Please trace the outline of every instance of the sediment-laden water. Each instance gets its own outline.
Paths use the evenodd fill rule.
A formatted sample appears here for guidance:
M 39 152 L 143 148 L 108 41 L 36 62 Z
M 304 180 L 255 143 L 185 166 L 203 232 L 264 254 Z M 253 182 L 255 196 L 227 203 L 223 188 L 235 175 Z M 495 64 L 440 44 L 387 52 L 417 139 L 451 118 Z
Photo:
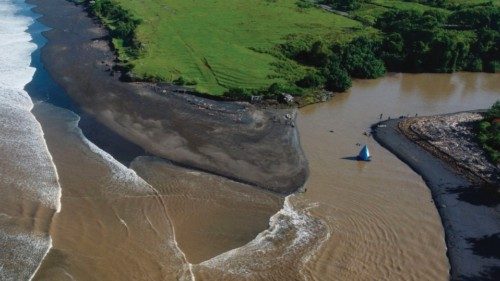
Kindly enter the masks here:
M 331 101 L 301 109 L 298 118 L 301 140 L 309 161 L 311 175 L 306 185 L 307 191 L 285 197 L 214 175 L 178 167 L 153 155 L 134 158 L 129 167 L 114 159 L 112 155 L 88 140 L 79 127 L 80 117 L 72 111 L 55 106 L 54 98 L 39 99 L 52 96 L 51 89 L 44 89 L 43 96 L 36 90 L 49 76 L 33 84 L 31 95 L 37 99 L 35 107 L 22 87 L 33 77 L 34 69 L 29 67 L 31 54 L 36 47 L 26 29 L 33 23 L 35 16 L 21 0 L 0 0 L 0 156 L 0 280 L 27 280 L 36 272 L 34 280 L 366 280 L 447 280 L 449 268 L 441 223 L 428 190 L 421 178 L 399 160 L 363 133 L 383 114 L 384 119 L 389 116 L 434 114 L 487 107 L 499 98 L 499 75 L 483 74 L 454 74 L 390 75 L 382 79 L 357 81 L 348 93 L 338 94 Z M 357 144 L 369 144 L 374 160 L 368 164 L 352 160 L 360 148 Z M 120 149 L 120 155 L 127 159 L 125 149 Z M 110 148 L 117 139 L 107 139 Z
M 298 123 L 302 144 L 309 161 L 311 174 L 307 184 L 308 191 L 301 196 L 306 202 L 315 202 L 320 206 L 313 210 L 313 216 L 327 222 L 331 232 L 330 238 L 315 255 L 307 268 L 317 280 L 447 280 L 449 267 L 441 222 L 427 186 L 419 176 L 370 137 L 362 134 L 369 131 L 370 126 L 378 121 L 381 113 L 383 119 L 409 115 L 429 115 L 490 107 L 500 96 L 500 74 L 488 74 L 456 73 L 452 74 L 393 74 L 380 79 L 356 81 L 349 92 L 336 95 L 330 102 L 304 108 L 300 111 Z M 359 144 L 368 144 L 374 158 L 368 163 L 353 161 L 360 148 Z

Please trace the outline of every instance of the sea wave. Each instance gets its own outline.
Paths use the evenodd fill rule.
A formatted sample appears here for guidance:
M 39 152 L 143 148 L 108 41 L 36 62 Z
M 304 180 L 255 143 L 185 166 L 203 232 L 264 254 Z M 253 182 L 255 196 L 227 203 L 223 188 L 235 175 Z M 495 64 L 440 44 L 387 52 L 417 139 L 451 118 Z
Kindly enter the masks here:
M 32 53 L 37 47 L 27 30 L 34 22 L 35 14 L 30 11 L 31 7 L 23 1 L 13 0 L 0 0 L 0 7 L 0 154 L 2 158 L 0 165 L 0 227 L 0 243 L 2 250 L 0 254 L 0 280 L 23 280 L 30 279 L 50 247 L 51 243 L 48 230 L 53 214 L 59 210 L 61 191 L 55 166 L 46 145 L 41 127 L 31 112 L 34 104 L 24 89 L 25 85 L 30 82 L 35 72 L 34 68 L 30 66 Z
M 196 269 L 202 275 L 211 275 L 215 272 L 230 280 L 243 277 L 249 280 L 265 279 L 272 280 L 284 280 L 309 279 L 305 272 L 300 271 L 308 261 L 310 257 L 318 250 L 324 241 L 328 239 L 330 231 L 327 225 L 321 220 L 316 218 L 309 213 L 309 209 L 316 207 L 312 205 L 304 205 L 299 202 L 295 202 L 294 198 L 298 200 L 297 195 L 286 196 L 282 209 L 270 218 L 270 227 L 244 246 L 229 251 L 202 263 Z

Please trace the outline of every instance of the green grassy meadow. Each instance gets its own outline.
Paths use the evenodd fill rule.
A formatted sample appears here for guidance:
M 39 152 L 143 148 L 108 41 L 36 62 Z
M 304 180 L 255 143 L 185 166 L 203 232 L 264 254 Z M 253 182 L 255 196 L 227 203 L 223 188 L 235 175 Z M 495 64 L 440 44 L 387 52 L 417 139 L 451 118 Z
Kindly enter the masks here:
M 315 8 L 299 9 L 295 0 L 234 0 L 230 1 L 208 0 L 113 0 L 142 21 L 137 30 L 137 38 L 142 44 L 144 50 L 139 58 L 129 59 L 133 66 L 133 72 L 140 77 L 153 77 L 168 81 L 174 81 L 180 77 L 189 82 L 195 82 L 194 88 L 201 92 L 219 95 L 229 88 L 237 88 L 258 89 L 268 86 L 274 82 L 285 82 L 287 68 L 301 74 L 305 67 L 276 54 L 273 50 L 277 44 L 284 42 L 288 35 L 334 36 L 338 38 L 349 37 L 363 26 L 360 22 Z M 115 42 L 119 49 L 119 42 Z M 121 56 L 126 56 L 124 51 Z
M 361 35 L 379 40 L 385 31 L 375 29 L 375 21 L 383 15 L 398 13 L 407 14 L 412 12 L 422 14 L 433 9 L 436 13 L 428 13 L 433 17 L 438 14 L 450 17 L 455 11 L 459 4 L 471 6 L 487 3 L 491 0 L 446 0 L 446 6 L 436 4 L 430 0 L 351 0 L 360 2 L 356 9 L 341 13 L 326 11 L 312 4 L 311 0 L 102 0 L 93 1 L 86 0 L 91 6 L 93 12 L 109 27 L 120 60 L 126 68 L 131 68 L 132 79 L 171 82 L 192 87 L 199 92 L 214 95 L 222 95 L 232 89 L 243 90 L 248 93 L 266 89 L 274 83 L 291 88 L 301 81 L 309 81 L 305 88 L 318 87 L 321 83 L 318 73 L 325 74 L 325 65 L 319 68 L 313 63 L 303 61 L 314 42 L 345 43 Z M 457 41 L 460 34 L 470 39 L 464 41 L 472 42 L 479 31 L 467 30 L 473 28 L 465 24 L 460 32 L 445 30 L 440 26 L 434 26 L 433 36 L 441 32 L 447 39 L 433 37 L 433 41 L 426 40 L 417 42 L 427 46 L 424 51 L 430 54 L 431 46 L 436 51 L 442 45 Z M 485 65 L 492 69 L 485 58 L 489 53 L 483 52 L 472 57 L 475 61 L 467 67 L 476 71 Z M 455 50 L 455 55 L 459 55 L 454 45 L 447 45 L 446 51 Z M 431 71 L 451 71 L 447 68 L 426 68 Z M 389 47 L 400 46 L 396 39 L 392 38 Z M 401 56 L 396 49 L 390 49 L 394 56 Z M 498 8 L 500 0 L 493 0 L 492 5 Z M 328 55 L 328 51 L 319 50 L 319 55 Z M 408 51 L 413 45 L 409 45 L 401 50 Z M 487 38 L 491 37 L 495 30 L 490 30 Z M 478 45 L 475 50 L 486 47 Z M 422 71 L 417 67 L 411 71 Z M 424 56 L 418 59 L 428 59 Z

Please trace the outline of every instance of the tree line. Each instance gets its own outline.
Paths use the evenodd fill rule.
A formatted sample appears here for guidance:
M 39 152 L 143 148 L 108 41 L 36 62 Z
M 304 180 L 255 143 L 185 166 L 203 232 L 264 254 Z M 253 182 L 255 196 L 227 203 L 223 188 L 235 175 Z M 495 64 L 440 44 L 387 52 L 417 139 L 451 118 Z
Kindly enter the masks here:
M 388 10 L 375 20 L 374 27 L 380 30 L 380 34 L 357 37 L 348 42 L 341 43 L 335 42 L 326 42 L 321 40 L 293 39 L 280 46 L 281 52 L 287 56 L 304 65 L 313 66 L 312 70 L 295 83 L 299 86 L 305 88 L 323 87 L 332 91 L 344 91 L 351 86 L 351 78 L 376 78 L 384 75 L 386 71 L 405 72 L 442 72 L 449 73 L 457 71 L 475 71 L 496 72 L 499 64 L 499 53 L 500 37 L 498 21 L 500 17 L 500 8 L 491 5 L 468 6 L 446 13 L 436 10 L 421 11 L 417 10 Z

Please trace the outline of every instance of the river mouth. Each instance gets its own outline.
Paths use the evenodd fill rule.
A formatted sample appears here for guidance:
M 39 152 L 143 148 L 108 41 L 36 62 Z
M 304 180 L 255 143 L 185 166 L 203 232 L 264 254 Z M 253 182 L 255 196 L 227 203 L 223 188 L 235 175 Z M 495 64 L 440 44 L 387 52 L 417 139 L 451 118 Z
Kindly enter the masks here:
M 425 74 L 419 75 L 393 74 L 377 80 L 357 81 L 348 93 L 338 94 L 330 102 L 302 108 L 298 116 L 301 140 L 310 162 L 311 176 L 306 185 L 307 193 L 284 197 L 211 175 L 174 166 L 170 163 L 143 154 L 125 146 L 120 153 L 109 152 L 80 129 L 85 118 L 50 104 L 39 98 L 33 112 L 42 125 L 49 150 L 56 165 L 62 190 L 61 212 L 55 215 L 52 225 L 41 224 L 43 243 L 48 243 L 47 232 L 52 236 L 53 246 L 38 271 L 35 280 L 65 280 L 70 277 L 80 280 L 98 279 L 105 280 L 133 279 L 138 280 L 193 280 L 290 280 L 321 279 L 341 280 L 386 279 L 393 280 L 447 280 L 448 266 L 442 226 L 429 193 L 422 179 L 396 158 L 363 134 L 383 114 L 384 118 L 412 114 L 425 115 L 488 107 L 498 96 L 498 75 L 461 73 L 457 74 Z M 370 164 L 349 160 L 360 148 L 355 143 L 369 143 L 374 159 Z M 30 205 L 23 212 L 44 218 L 51 217 L 53 211 L 34 208 Z M 95 133 L 95 137 L 116 144 L 121 142 L 113 136 Z M 43 74 L 41 80 L 33 82 L 33 89 L 43 89 Z M 1 197 L 10 203 L 6 206 L 15 201 L 12 197 Z
M 167 272 L 154 270 L 149 274 L 159 276 L 169 276 L 170 272 L 190 276 L 185 269 L 190 263 L 201 263 L 229 250 L 243 246 L 269 227 L 269 218 L 283 208 L 284 196 L 225 178 L 175 166 L 160 158 L 149 157 L 144 149 L 106 127 L 68 96 L 60 86 L 53 81 L 42 60 L 40 48 L 48 42 L 40 32 L 49 30 L 36 21 L 28 30 L 38 47 L 32 54 L 32 65 L 37 69 L 31 82 L 25 87 L 36 104 L 33 113 L 42 125 L 47 143 L 58 169 L 63 190 L 61 213 L 57 214 L 50 232 L 54 245 L 34 279 L 57 279 L 67 275 L 82 279 L 88 278 L 83 272 L 91 271 L 96 261 L 92 258 L 78 261 L 80 256 L 98 256 L 102 259 L 116 259 L 94 275 L 106 279 L 114 276 L 112 265 L 132 259 L 122 253 L 125 245 L 142 244 L 145 249 L 155 241 L 159 244 L 171 244 L 162 250 L 164 255 L 172 256 L 175 261 Z M 134 227 L 139 227 L 144 216 L 155 233 L 146 244 L 138 241 L 147 237 L 147 231 L 141 235 L 132 235 Z M 160 211 L 156 214 L 144 212 L 135 219 L 127 218 L 127 202 L 139 210 L 155 208 Z M 239 104 L 221 104 L 222 110 L 246 110 Z M 148 261 L 143 266 L 149 268 L 153 263 L 150 255 L 145 255 L 140 258 Z M 90 237 L 99 237 L 100 242 L 95 245 L 85 242 Z M 199 101 L 185 101 L 180 99 L 179 105 L 186 106 Z M 127 239 L 119 238 L 125 229 Z M 106 250 L 101 247 L 103 243 L 109 244 Z M 103 232 L 113 234 L 102 238 Z M 127 166 L 132 165 L 138 174 Z M 163 240 L 158 240 L 157 235 L 163 236 Z M 83 216 L 89 219 L 76 219 Z M 86 234 L 81 236 L 82 228 Z M 159 252 L 150 248 L 150 252 Z M 131 274 L 125 271 L 119 274 Z

